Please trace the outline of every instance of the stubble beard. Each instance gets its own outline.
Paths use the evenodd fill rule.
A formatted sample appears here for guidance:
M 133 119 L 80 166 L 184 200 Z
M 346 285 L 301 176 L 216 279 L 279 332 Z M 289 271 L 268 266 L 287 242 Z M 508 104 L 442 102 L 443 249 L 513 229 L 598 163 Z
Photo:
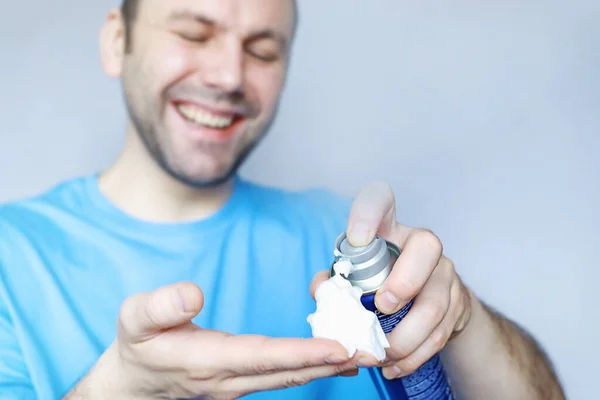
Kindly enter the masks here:
M 164 120 L 164 111 L 158 114 L 159 116 L 158 120 L 151 121 L 140 116 L 144 112 L 138 112 L 126 98 L 126 106 L 130 120 L 137 134 L 151 158 L 164 172 L 177 181 L 185 185 L 195 189 L 205 189 L 218 187 L 232 180 L 238 173 L 240 168 L 255 148 L 259 145 L 270 130 L 276 118 L 279 108 L 279 104 L 277 104 L 271 117 L 267 120 L 263 126 L 258 127 L 259 131 L 258 135 L 238 152 L 234 162 L 223 172 L 215 176 L 208 178 L 195 178 L 175 167 L 176 160 L 170 160 L 164 147 L 159 140 L 160 130 L 160 120 Z M 163 107 L 162 110 L 167 109 Z

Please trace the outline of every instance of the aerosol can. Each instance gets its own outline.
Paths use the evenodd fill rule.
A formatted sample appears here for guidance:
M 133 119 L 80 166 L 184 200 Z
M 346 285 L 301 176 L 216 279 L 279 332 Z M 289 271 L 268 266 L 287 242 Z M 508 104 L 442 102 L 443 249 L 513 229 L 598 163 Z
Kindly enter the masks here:
M 389 315 L 384 314 L 377 310 L 375 303 L 375 294 L 392 271 L 394 264 L 402 252 L 397 246 L 378 236 L 368 245 L 363 247 L 353 247 L 348 241 L 345 233 L 341 233 L 336 240 L 334 253 L 335 259 L 330 270 L 330 276 L 336 275 L 333 265 L 342 260 L 351 262 L 355 270 L 346 277 L 351 284 L 361 288 L 363 292 L 361 301 L 365 308 L 375 313 L 383 330 L 386 334 L 392 331 L 411 309 L 414 299 L 396 313 Z M 383 377 L 381 368 L 371 370 L 372 376 L 378 386 L 382 386 L 389 397 L 396 400 L 455 400 L 439 355 L 436 354 L 412 374 L 395 380 L 388 380 Z

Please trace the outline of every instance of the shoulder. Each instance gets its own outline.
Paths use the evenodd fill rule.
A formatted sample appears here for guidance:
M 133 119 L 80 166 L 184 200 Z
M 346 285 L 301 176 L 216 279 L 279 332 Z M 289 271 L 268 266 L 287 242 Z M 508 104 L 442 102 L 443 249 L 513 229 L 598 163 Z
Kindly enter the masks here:
M 48 257 L 60 256 L 64 248 L 65 226 L 77 227 L 78 222 L 74 215 L 81 214 L 81 206 L 77 205 L 79 195 L 77 194 L 82 183 L 80 178 L 59 183 L 34 196 L 0 204 L 0 293 L 5 295 L 1 301 L 10 304 L 22 293 L 30 293 L 30 297 L 43 291 L 41 282 L 52 282 L 47 277 L 51 276 L 47 269 Z
M 44 235 L 48 239 L 53 237 L 52 233 L 61 225 L 68 222 L 75 214 L 81 214 L 83 205 L 81 202 L 82 194 L 85 189 L 85 177 L 78 177 L 60 182 L 38 194 L 29 197 L 0 204 L 0 247 L 5 247 L 8 242 L 22 238 Z

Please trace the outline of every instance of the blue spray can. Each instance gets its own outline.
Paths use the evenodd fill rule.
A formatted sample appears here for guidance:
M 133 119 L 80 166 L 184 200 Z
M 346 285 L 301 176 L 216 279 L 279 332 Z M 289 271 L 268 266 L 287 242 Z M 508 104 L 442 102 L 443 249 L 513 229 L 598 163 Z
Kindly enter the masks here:
M 396 313 L 389 315 L 384 314 L 377 310 L 375 303 L 375 294 L 389 275 L 396 261 L 401 254 L 401 250 L 395 245 L 378 236 L 368 245 L 363 247 L 353 247 L 348 241 L 345 233 L 341 233 L 336 240 L 334 252 L 335 258 L 330 270 L 330 277 L 336 274 L 333 267 L 338 261 L 350 261 L 353 265 L 354 271 L 345 278 L 354 286 L 360 287 L 363 292 L 361 301 L 365 308 L 375 313 L 382 328 L 386 334 L 392 331 L 410 310 L 414 300 L 412 300 Z M 440 357 L 436 354 L 412 374 L 396 380 L 388 380 L 383 377 L 381 367 L 370 371 L 377 386 L 382 386 L 389 398 L 397 400 L 455 400 L 443 367 Z

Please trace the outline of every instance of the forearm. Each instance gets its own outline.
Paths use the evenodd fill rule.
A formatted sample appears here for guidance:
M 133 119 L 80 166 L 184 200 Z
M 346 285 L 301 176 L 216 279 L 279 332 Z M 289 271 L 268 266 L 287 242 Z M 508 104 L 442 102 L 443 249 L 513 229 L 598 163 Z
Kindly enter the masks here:
M 447 372 L 458 398 L 465 399 L 506 400 L 510 399 L 547 400 L 564 400 L 565 396 L 549 360 L 534 339 L 516 325 L 482 304 L 475 296 L 471 294 L 471 314 L 469 322 L 464 330 L 449 342 L 442 353 Z

